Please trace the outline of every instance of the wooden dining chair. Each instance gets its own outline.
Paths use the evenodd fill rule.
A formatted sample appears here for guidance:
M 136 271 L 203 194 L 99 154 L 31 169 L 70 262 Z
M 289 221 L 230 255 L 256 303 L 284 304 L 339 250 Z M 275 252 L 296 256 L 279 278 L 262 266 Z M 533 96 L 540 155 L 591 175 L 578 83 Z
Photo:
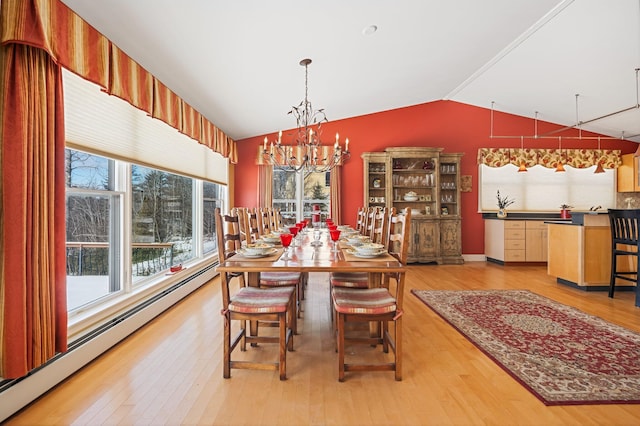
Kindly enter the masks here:
M 378 210 L 374 220 L 372 238 L 371 238 L 374 243 L 378 243 L 384 246 L 388 246 L 389 230 L 389 225 L 391 216 L 395 214 L 396 210 L 395 207 L 385 207 Z
M 277 210 L 272 207 L 271 206 L 268 210 L 269 214 L 269 227 L 270 225 L 272 231 L 276 231 L 281 228 L 282 228 L 282 215 L 281 215 L 279 210 Z
M 403 299 L 405 276 L 405 271 L 386 275 L 394 282 L 387 282 L 387 286 L 363 289 L 341 288 L 333 288 L 332 293 L 333 303 L 337 318 L 338 376 L 339 381 L 344 381 L 346 371 L 394 371 L 396 380 L 402 380 L 402 331 Z M 411 209 L 405 209 L 404 213 L 392 216 L 389 237 L 389 253 L 403 264 L 406 260 L 411 219 Z M 394 356 L 393 362 L 376 364 L 354 363 L 345 363 L 346 343 L 361 344 L 382 344 L 383 351 L 387 353 L 391 347 Z M 381 324 L 380 335 L 372 335 L 368 337 L 350 337 L 345 334 L 345 324 L 351 322 L 376 322 Z M 393 332 L 389 329 L 389 324 L 394 324 Z
M 291 287 L 278 287 L 267 289 L 246 286 L 243 278 L 235 292 L 232 292 L 231 280 L 243 274 L 223 272 L 219 274 L 221 278 L 222 308 L 221 313 L 225 318 L 224 322 L 223 353 L 223 378 L 230 378 L 232 368 L 243 369 L 275 370 L 279 371 L 280 380 L 286 380 L 286 350 L 293 351 L 293 323 L 295 315 L 295 290 Z M 222 215 L 218 207 L 215 212 L 216 233 L 218 242 L 220 264 L 235 255 L 239 247 L 240 235 L 237 225 L 238 221 L 234 211 L 229 215 Z M 246 351 L 246 343 L 254 344 L 263 343 L 277 343 L 279 347 L 278 362 L 241 361 L 232 359 L 232 353 L 239 344 L 241 351 Z M 247 334 L 246 321 L 260 321 L 277 322 L 279 330 L 278 336 L 260 336 L 256 334 Z M 232 338 L 232 321 L 237 321 L 241 324 L 239 332 Z
M 231 216 L 237 218 L 238 224 L 238 228 L 240 235 L 241 246 L 245 246 L 246 244 L 251 243 L 250 238 L 248 234 L 248 229 L 246 209 L 243 207 L 235 207 L 231 209 Z
M 252 242 L 256 242 L 262 235 L 260 232 L 258 221 L 259 210 L 256 208 L 248 208 L 245 210 L 246 218 L 246 225 L 247 227 L 246 232 Z
M 363 230 L 366 225 L 366 214 L 367 208 L 365 207 L 359 207 L 357 212 L 356 223 L 355 229 L 361 234 L 365 233 L 364 232 Z
M 293 329 L 295 334 L 298 334 L 297 323 L 297 318 L 300 318 L 303 310 L 302 306 L 302 302 L 304 299 L 304 288 L 306 284 L 307 275 L 299 272 L 260 272 L 259 286 L 263 288 L 294 287 L 296 303 L 295 316 L 293 322 Z M 270 225 L 279 223 L 277 218 L 279 211 L 271 210 L 273 213 L 266 212 L 268 217 L 273 218 Z
M 270 213 L 268 208 L 260 208 L 257 210 L 258 216 L 258 224 L 259 232 L 261 236 L 266 235 L 271 233 L 271 224 Z
M 373 231 L 372 241 L 376 243 L 382 244 L 386 247 L 388 245 L 389 233 L 389 225 L 392 215 L 395 214 L 395 208 L 386 208 L 377 209 L 370 227 Z M 369 274 L 366 272 L 331 272 L 329 278 L 330 284 L 330 288 L 336 287 L 353 288 L 369 288 Z

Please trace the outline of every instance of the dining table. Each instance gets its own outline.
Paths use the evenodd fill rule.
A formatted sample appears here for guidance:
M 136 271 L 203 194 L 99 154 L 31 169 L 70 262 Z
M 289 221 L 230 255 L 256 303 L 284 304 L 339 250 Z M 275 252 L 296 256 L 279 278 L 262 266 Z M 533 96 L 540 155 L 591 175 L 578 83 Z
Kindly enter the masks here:
M 329 234 L 326 228 L 322 228 L 322 236 L 319 245 L 313 245 L 313 228 L 306 228 L 296 240 L 287 250 L 280 245 L 274 245 L 274 250 L 265 255 L 258 257 L 245 254 L 241 251 L 237 254 L 228 258 L 216 268 L 220 272 L 230 273 L 244 272 L 247 276 L 247 285 L 252 286 L 258 286 L 261 272 L 300 272 L 304 273 L 313 272 L 366 272 L 370 274 L 370 287 L 379 284 L 382 273 L 391 273 L 406 272 L 406 267 L 397 259 L 386 252 L 374 257 L 359 257 L 346 239 L 338 240 L 336 252 L 333 248 L 333 243 L 329 238 Z

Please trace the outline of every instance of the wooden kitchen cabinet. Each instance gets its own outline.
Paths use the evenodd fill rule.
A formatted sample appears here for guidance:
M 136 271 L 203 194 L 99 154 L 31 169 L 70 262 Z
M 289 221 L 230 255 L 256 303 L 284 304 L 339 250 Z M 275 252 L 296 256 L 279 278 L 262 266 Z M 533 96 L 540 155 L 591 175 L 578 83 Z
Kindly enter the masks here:
M 516 262 L 547 262 L 547 225 L 544 221 L 532 220 L 511 220 L 487 219 L 485 222 L 485 254 L 488 261 L 498 261 L 499 263 Z
M 546 262 L 548 258 L 548 230 L 547 232 L 548 225 L 543 221 L 526 221 L 525 227 L 526 231 L 525 258 L 526 262 Z
M 625 154 L 621 156 L 622 160 L 622 164 L 616 169 L 617 177 L 617 192 L 640 192 L 640 186 L 639 163 L 640 157 L 635 157 L 634 154 Z

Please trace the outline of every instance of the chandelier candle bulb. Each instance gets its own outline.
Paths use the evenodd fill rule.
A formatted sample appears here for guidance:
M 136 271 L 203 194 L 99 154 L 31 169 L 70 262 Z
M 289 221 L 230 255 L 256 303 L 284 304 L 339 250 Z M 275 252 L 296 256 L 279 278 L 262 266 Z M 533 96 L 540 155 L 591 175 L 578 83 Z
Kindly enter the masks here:
M 349 149 L 349 140 L 347 137 L 346 142 L 345 151 L 347 151 L 348 153 Z

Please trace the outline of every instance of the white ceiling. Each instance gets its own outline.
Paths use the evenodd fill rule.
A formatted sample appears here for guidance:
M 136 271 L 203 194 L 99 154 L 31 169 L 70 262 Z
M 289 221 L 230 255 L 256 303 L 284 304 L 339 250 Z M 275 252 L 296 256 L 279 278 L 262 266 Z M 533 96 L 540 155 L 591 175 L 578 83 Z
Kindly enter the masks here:
M 640 66 L 640 0 L 331 0 L 319 1 L 297 0 L 105 0 L 101 1 L 61 0 L 235 140 L 295 127 L 294 118 L 286 113 L 304 98 L 304 69 L 298 62 L 307 57 L 314 61 L 309 67 L 309 98 L 315 108 L 324 108 L 330 121 L 444 99 L 461 102 L 570 126 L 625 109 L 632 111 L 582 124 L 580 128 L 616 137 L 624 136 L 640 143 L 640 111 L 638 107 L 637 70 Z M 363 35 L 363 30 L 373 24 L 379 28 L 373 35 Z

